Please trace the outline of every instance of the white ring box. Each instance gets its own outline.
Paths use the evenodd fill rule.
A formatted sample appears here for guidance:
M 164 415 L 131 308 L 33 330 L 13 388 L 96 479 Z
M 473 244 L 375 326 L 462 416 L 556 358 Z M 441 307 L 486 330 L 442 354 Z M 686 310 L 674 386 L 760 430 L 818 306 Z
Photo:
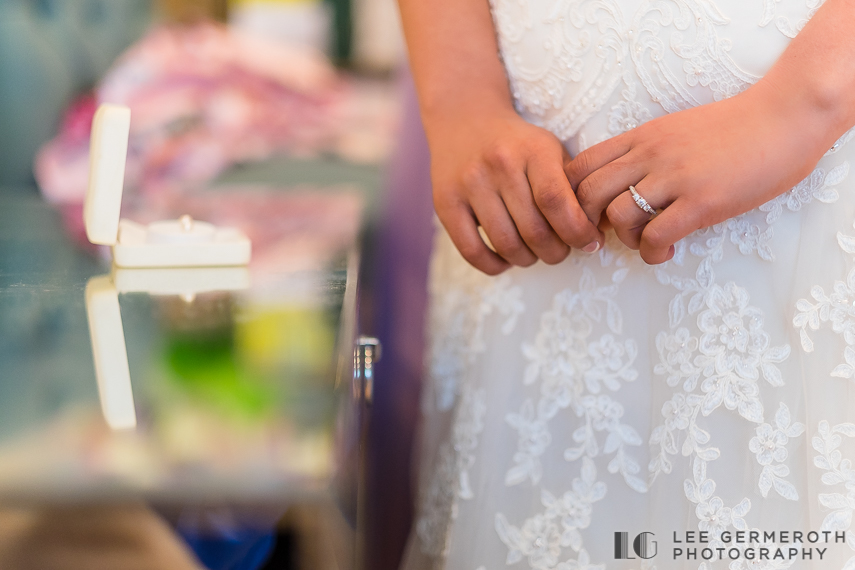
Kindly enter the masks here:
M 159 221 L 146 225 L 120 218 L 124 175 L 130 127 L 130 108 L 102 103 L 94 117 L 91 131 L 89 185 L 84 206 L 84 221 L 88 239 L 95 244 L 112 246 L 115 266 L 131 268 L 150 267 L 236 266 L 248 264 L 251 254 L 251 243 L 247 236 L 235 228 L 218 227 L 208 223 L 196 221 L 186 215 L 176 220 Z

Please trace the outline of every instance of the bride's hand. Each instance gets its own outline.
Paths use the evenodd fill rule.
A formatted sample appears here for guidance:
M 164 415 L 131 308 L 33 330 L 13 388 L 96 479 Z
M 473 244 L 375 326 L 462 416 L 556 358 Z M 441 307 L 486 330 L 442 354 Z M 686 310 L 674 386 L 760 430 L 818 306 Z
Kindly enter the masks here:
M 589 220 L 577 202 L 564 169 L 570 159 L 560 141 L 548 131 L 529 124 L 510 110 L 506 113 L 485 113 L 466 117 L 464 121 L 450 121 L 441 126 L 432 123 L 428 131 L 432 161 L 433 196 L 436 212 L 458 250 L 469 263 L 487 274 L 496 275 L 512 265 L 528 267 L 540 259 L 549 264 L 559 263 L 567 257 L 571 246 L 594 252 L 603 241 L 603 235 Z M 482 227 L 493 249 L 487 247 L 478 232 L 478 226 Z
M 819 117 L 795 108 L 782 90 L 761 82 L 733 98 L 664 116 L 589 148 L 577 156 L 568 168 L 568 177 L 586 214 L 603 228 L 609 222 L 620 240 L 630 248 L 639 250 L 642 258 L 650 265 L 665 262 L 674 255 L 674 243 L 696 230 L 710 226 L 753 209 L 792 187 L 809 174 L 827 148 L 815 133 Z M 636 203 L 628 189 L 631 184 L 653 209 L 662 211 L 653 218 Z

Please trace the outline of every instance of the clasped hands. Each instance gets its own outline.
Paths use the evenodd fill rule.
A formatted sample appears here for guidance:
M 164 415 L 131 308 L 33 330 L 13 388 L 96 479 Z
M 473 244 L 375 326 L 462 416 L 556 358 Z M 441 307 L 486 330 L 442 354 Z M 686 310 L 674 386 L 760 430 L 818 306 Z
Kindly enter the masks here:
M 663 263 L 673 256 L 675 243 L 689 234 L 755 208 L 788 189 L 808 175 L 822 155 L 822 143 L 815 145 L 794 121 L 750 90 L 730 99 L 666 115 L 586 149 L 572 159 L 555 135 L 526 122 L 513 112 L 474 114 L 450 129 L 430 128 L 435 209 L 456 247 L 470 264 L 489 275 L 497 274 L 512 266 L 530 266 L 539 259 L 551 265 L 563 261 L 573 247 L 592 253 L 604 244 L 604 231 L 613 228 L 618 238 L 649 264 Z M 639 207 L 628 190 L 630 185 L 660 214 L 652 216 Z M 481 226 L 492 248 L 481 238 L 477 226 Z

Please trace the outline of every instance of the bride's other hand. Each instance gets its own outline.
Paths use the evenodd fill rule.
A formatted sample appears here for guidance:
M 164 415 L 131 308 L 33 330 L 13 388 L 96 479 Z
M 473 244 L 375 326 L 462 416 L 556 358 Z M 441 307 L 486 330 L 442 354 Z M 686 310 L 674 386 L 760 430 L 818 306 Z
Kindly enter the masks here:
M 434 203 L 437 214 L 455 245 L 466 260 L 481 271 L 494 276 L 511 266 L 530 266 L 539 259 L 550 264 L 557 264 L 568 257 L 570 246 L 594 252 L 602 242 L 603 236 L 589 220 L 577 202 L 564 170 L 570 159 L 560 141 L 548 131 L 532 125 L 511 111 L 469 115 L 463 120 L 444 125 L 433 124 L 428 131 L 432 157 L 432 174 Z M 481 225 L 493 249 L 488 248 L 476 229 Z
M 504 67 L 500 59 L 489 3 L 483 0 L 398 0 L 408 44 L 410 59 L 431 154 L 434 204 L 439 217 L 462 256 L 480 271 L 495 275 L 513 265 L 528 266 L 540 259 L 555 264 L 566 258 L 570 247 L 595 249 L 604 237 L 579 207 L 564 170 L 568 157 L 557 137 L 524 121 L 515 111 Z M 481 226 L 495 251 L 485 244 L 477 228 Z
M 674 254 L 673 244 L 694 231 L 747 212 L 784 192 L 806 177 L 838 137 L 855 122 L 855 40 L 848 26 L 855 20 L 855 3 L 844 0 L 829 0 L 791 44 L 765 77 L 745 91 L 729 99 L 664 116 L 589 148 L 578 155 L 568 167 L 568 177 L 588 218 L 604 227 L 609 222 L 622 242 L 636 250 L 647 263 L 656 264 L 669 260 Z M 629 190 L 630 184 L 659 214 L 653 217 L 638 205 Z

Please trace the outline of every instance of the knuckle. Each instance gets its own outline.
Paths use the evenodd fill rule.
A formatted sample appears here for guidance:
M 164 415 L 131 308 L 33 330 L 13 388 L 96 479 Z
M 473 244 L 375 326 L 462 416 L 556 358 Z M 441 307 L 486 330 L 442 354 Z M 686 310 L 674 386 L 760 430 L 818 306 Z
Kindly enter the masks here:
M 556 155 L 560 156 L 561 148 L 561 143 L 551 132 L 538 128 L 534 135 L 526 140 L 524 147 L 525 153 L 530 156 L 546 156 L 551 157 Z
M 476 162 L 473 162 L 463 167 L 460 173 L 460 182 L 464 188 L 471 190 L 482 185 L 485 179 L 486 174 L 482 165 Z
M 502 172 L 509 172 L 513 170 L 516 163 L 516 154 L 513 148 L 505 144 L 495 144 L 486 151 L 484 158 L 488 166 L 497 171 Z
M 661 157 L 662 150 L 662 145 L 656 144 L 643 144 L 636 147 L 637 151 L 640 155 L 643 160 L 648 161 L 655 161 Z
M 535 225 L 527 229 L 525 234 L 526 242 L 534 246 L 545 246 L 551 244 L 555 239 L 554 234 L 550 228 L 544 224 L 535 224 Z
M 591 162 L 590 153 L 587 151 L 583 151 L 577 155 L 569 164 L 567 168 L 568 174 L 572 179 L 580 179 L 588 172 Z
M 509 232 L 504 231 L 500 232 L 494 232 L 494 235 L 490 236 L 491 241 L 497 252 L 504 257 L 516 257 L 523 253 L 525 248 L 519 238 Z
M 576 196 L 578 201 L 582 205 L 592 204 L 600 193 L 601 185 L 598 179 L 594 176 L 588 176 L 579 184 L 576 190 Z
M 561 189 L 556 185 L 541 185 L 533 191 L 536 204 L 544 211 L 553 212 L 562 210 L 566 201 L 566 197 Z
M 510 263 L 518 266 L 527 267 L 535 263 L 538 259 L 521 240 L 519 236 L 510 232 L 504 232 L 498 235 L 491 236 L 491 242 L 499 255 Z
M 462 257 L 470 264 L 483 271 L 486 266 L 486 251 L 481 247 L 479 247 L 475 244 L 461 244 L 458 249 Z

